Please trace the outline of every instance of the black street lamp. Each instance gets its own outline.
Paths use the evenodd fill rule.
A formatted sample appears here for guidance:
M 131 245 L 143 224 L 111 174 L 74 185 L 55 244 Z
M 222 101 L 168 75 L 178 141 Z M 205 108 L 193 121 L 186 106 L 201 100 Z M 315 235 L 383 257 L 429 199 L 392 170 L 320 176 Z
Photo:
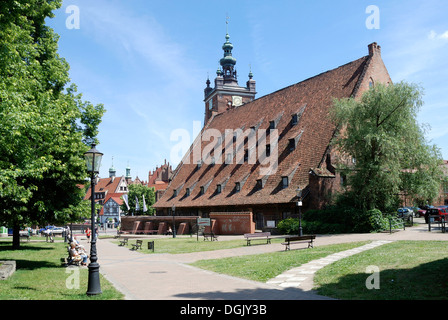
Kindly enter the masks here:
M 173 228 L 172 232 L 173 234 L 173 238 L 176 238 L 176 234 L 175 219 L 175 205 L 172 206 L 173 222 Z
M 99 173 L 99 168 L 101 163 L 102 155 L 104 155 L 95 148 L 96 144 L 93 143 L 91 149 L 84 154 L 87 167 L 87 171 L 90 173 L 91 183 L 91 236 L 90 263 L 88 267 L 89 271 L 88 282 L 88 289 L 86 293 L 88 295 L 97 295 L 102 293 L 101 288 L 99 276 L 99 265 L 97 262 L 96 237 L 95 236 L 95 202 L 94 198 L 95 190 L 95 175 Z
M 303 191 L 299 186 L 296 190 L 298 200 L 297 201 L 297 205 L 299 209 L 299 236 L 301 236 L 303 235 L 302 228 L 302 218 L 301 214 L 302 200 L 302 191 Z

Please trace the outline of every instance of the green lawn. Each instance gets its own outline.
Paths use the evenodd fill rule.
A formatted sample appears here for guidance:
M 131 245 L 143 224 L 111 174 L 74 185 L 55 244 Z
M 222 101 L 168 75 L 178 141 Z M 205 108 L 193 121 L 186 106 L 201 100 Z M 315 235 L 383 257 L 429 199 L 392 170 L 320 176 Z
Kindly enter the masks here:
M 444 300 L 448 299 L 448 241 L 396 241 L 340 260 L 323 268 L 316 272 L 314 280 L 316 290 L 318 294 L 339 299 L 356 300 L 372 300 L 376 299 L 387 300 L 414 300 L 425 299 L 430 300 L 439 299 Z M 368 242 L 358 242 L 317 247 L 313 249 L 295 250 L 248 256 L 199 261 L 191 264 L 198 267 L 216 272 L 253 280 L 264 282 L 290 269 L 313 260 L 341 251 L 364 245 Z M 365 269 L 369 266 L 375 266 L 379 268 L 379 289 L 367 289 L 366 280 L 373 274 Z
M 444 300 L 448 299 L 448 241 L 397 241 L 349 257 L 336 262 L 318 271 L 314 279 L 318 294 L 343 299 L 367 299 L 371 300 L 378 299 L 386 300 L 395 299 L 405 300 L 430 299 L 430 300 L 439 299 Z M 368 290 L 365 285 L 367 278 L 373 273 L 366 273 L 366 268 L 371 265 L 379 267 L 379 289 Z
M 88 269 L 85 267 L 80 267 L 66 268 L 61 265 L 61 258 L 67 256 L 66 244 L 59 242 L 52 243 L 40 242 L 22 242 L 20 250 L 12 250 L 11 243 L 10 238 L 8 241 L 0 240 L 0 260 L 15 260 L 17 265 L 17 269 L 15 273 L 6 280 L 0 281 L 0 300 L 98 300 L 121 299 L 125 297 L 118 291 L 105 279 L 101 276 L 101 287 L 103 294 L 97 296 L 89 297 L 86 295 L 88 279 Z
M 154 246 L 155 248 L 154 253 L 165 253 L 176 254 L 196 252 L 205 251 L 209 251 L 227 249 L 242 247 L 246 246 L 246 242 L 242 236 L 240 240 L 210 241 L 204 241 L 201 235 L 198 242 L 196 237 L 161 238 L 155 239 L 143 240 L 142 250 L 138 250 L 139 252 L 146 253 L 153 253 L 152 250 L 148 250 L 148 241 L 154 241 Z M 272 239 L 270 243 L 279 243 L 284 241 L 283 237 L 278 239 Z M 127 247 L 132 248 L 131 244 L 135 244 L 136 240 L 130 238 Z M 266 243 L 265 239 L 264 241 L 257 241 L 252 245 L 261 245 Z M 120 240 L 112 241 L 118 245 Z
M 236 257 L 208 260 L 203 260 L 192 263 L 192 265 L 201 268 L 216 272 L 257 281 L 265 282 L 270 279 L 292 268 L 299 266 L 312 260 L 318 259 L 337 252 L 347 250 L 364 245 L 369 242 L 358 242 L 354 243 L 349 243 L 324 246 L 317 246 L 311 249 L 295 250 Z

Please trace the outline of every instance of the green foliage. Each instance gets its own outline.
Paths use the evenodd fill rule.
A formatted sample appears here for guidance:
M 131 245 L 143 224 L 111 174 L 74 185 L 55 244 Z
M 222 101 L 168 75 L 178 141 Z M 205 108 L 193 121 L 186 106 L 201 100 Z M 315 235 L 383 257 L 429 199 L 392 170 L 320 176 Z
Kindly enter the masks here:
M 81 217 L 84 213 L 82 207 L 78 209 L 84 194 L 78 185 L 82 185 L 87 177 L 83 154 L 89 147 L 84 142 L 95 140 L 98 126 L 105 111 L 102 105 L 93 106 L 90 102 L 83 102 L 81 94 L 77 94 L 75 85 L 69 83 L 69 64 L 58 55 L 57 34 L 45 24 L 45 19 L 53 16 L 52 11 L 61 6 L 61 1 L 43 0 L 0 1 L 0 222 L 16 226 L 31 223 L 61 223 Z
M 123 212 L 127 212 L 128 215 L 132 214 L 135 215 L 155 215 L 155 210 L 152 206 L 155 202 L 155 189 L 152 187 L 148 187 L 143 185 L 137 184 L 132 184 L 128 186 L 128 202 L 130 209 L 128 210 L 124 202 L 120 207 Z M 143 197 L 144 195 L 146 206 L 148 211 L 143 213 Z M 139 203 L 140 210 L 136 212 L 136 196 Z
M 302 226 L 304 234 L 328 234 L 351 233 L 355 233 L 376 232 L 387 229 L 389 225 L 387 217 L 384 217 L 380 210 L 374 209 L 366 211 L 357 209 L 352 207 L 334 206 L 321 210 L 308 210 L 302 217 Z M 298 234 L 299 226 L 299 218 L 289 218 L 279 222 L 278 227 L 281 233 L 288 234 Z
M 430 200 L 437 196 L 442 178 L 440 150 L 435 146 L 429 145 L 424 138 L 425 128 L 417 123 L 416 118 L 418 112 L 423 103 L 421 88 L 415 85 L 400 82 L 396 84 L 385 85 L 379 84 L 364 93 L 361 100 L 349 99 L 335 100 L 332 115 L 333 120 L 340 125 L 341 132 L 334 140 L 334 146 L 343 154 L 355 159 L 355 163 L 339 164 L 338 170 L 346 174 L 349 188 L 352 192 L 352 202 L 358 208 L 367 210 L 377 208 L 383 211 L 387 211 L 396 206 L 399 192 L 403 191 L 415 198 Z

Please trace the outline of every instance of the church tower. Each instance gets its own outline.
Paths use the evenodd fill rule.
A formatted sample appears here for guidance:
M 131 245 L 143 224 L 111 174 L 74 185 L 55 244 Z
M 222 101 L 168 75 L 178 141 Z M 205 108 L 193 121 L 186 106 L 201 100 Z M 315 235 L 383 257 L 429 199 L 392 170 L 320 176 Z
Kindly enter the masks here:
M 210 87 L 211 81 L 207 79 L 204 91 L 205 112 L 204 125 L 208 122 L 212 115 L 221 113 L 233 108 L 239 107 L 244 104 L 254 100 L 256 95 L 255 86 L 255 82 L 252 72 L 249 73 L 249 79 L 246 83 L 246 87 L 242 87 L 238 85 L 237 72 L 235 68 L 236 60 L 232 55 L 233 44 L 229 41 L 230 37 L 227 31 L 225 36 L 226 40 L 222 47 L 225 55 L 219 60 L 220 66 L 216 72 L 216 77 L 214 83 L 214 88 Z

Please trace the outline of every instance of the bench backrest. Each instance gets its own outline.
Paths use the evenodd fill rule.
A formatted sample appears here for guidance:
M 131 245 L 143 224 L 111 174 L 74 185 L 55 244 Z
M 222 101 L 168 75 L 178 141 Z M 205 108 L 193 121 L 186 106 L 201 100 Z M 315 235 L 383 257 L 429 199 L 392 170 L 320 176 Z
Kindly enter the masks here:
M 293 237 L 289 237 L 289 241 L 295 241 L 308 240 L 315 239 L 315 235 L 306 235 L 304 236 L 299 236 Z
M 136 243 L 141 244 L 142 244 L 143 241 L 141 240 L 136 240 Z
M 267 237 L 271 236 L 271 233 L 269 232 L 261 232 L 263 233 L 244 234 L 245 239 L 246 238 L 263 237 Z

